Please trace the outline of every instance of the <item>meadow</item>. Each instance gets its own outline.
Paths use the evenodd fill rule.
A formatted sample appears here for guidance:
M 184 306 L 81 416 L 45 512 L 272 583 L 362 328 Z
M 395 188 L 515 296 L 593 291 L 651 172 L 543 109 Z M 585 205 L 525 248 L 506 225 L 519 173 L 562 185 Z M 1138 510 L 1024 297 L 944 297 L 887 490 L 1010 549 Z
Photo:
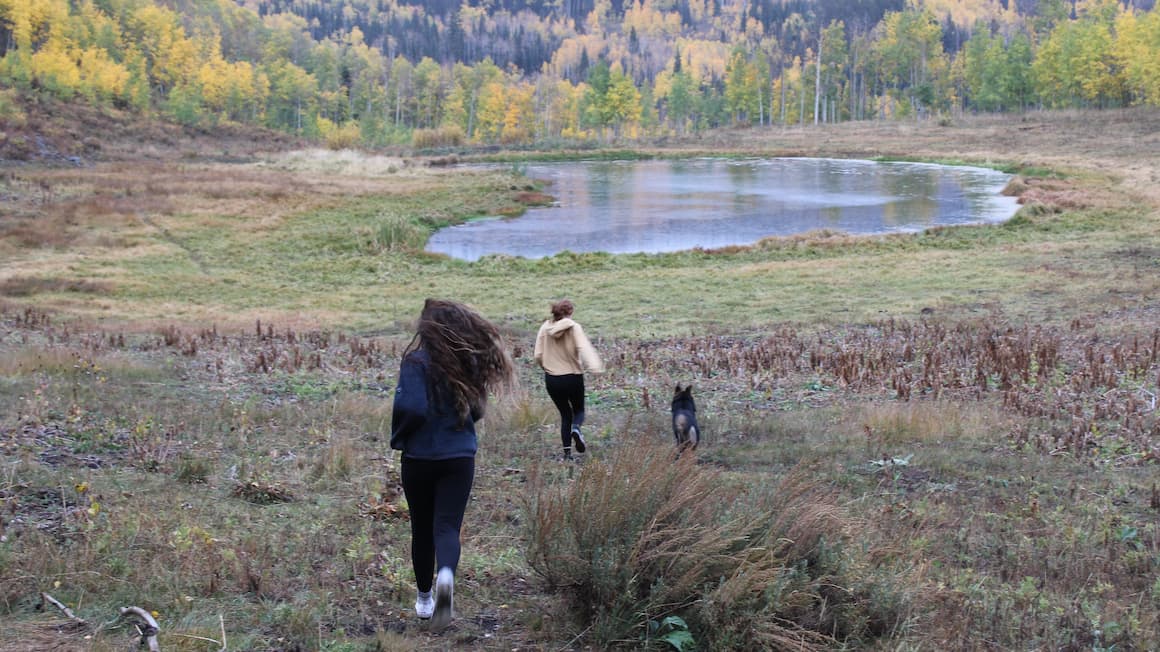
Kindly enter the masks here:
M 0 648 L 120 650 L 142 637 L 134 606 L 157 619 L 156 642 L 166 650 L 649 649 L 1153 649 L 1160 645 L 1160 492 L 1155 481 L 1160 445 L 1160 160 L 1160 114 L 1131 110 L 729 131 L 620 151 L 354 153 L 201 137 L 141 147 L 111 146 L 82 165 L 9 165 L 0 170 L 0 502 Z M 652 255 L 563 254 L 540 260 L 493 257 L 469 264 L 420 251 L 431 230 L 482 214 L 513 214 L 550 199 L 551 190 L 521 175 L 521 162 L 534 157 L 638 156 L 834 156 L 988 165 L 1009 171 L 1022 209 L 1006 223 L 864 239 L 823 231 L 735 248 Z M 443 633 L 427 632 L 414 618 L 406 510 L 388 437 L 394 377 L 415 316 L 427 296 L 464 300 L 501 325 L 521 373 L 518 391 L 495 399 L 482 427 L 475 494 L 466 517 L 455 626 Z M 567 296 L 608 364 L 608 373 L 589 377 L 590 450 L 577 465 L 557 462 L 555 414 L 531 359 L 531 341 L 552 300 Z M 673 458 L 667 404 L 677 383 L 693 385 L 705 438 L 694 456 Z M 487 170 L 465 170 L 452 162 L 499 162 Z

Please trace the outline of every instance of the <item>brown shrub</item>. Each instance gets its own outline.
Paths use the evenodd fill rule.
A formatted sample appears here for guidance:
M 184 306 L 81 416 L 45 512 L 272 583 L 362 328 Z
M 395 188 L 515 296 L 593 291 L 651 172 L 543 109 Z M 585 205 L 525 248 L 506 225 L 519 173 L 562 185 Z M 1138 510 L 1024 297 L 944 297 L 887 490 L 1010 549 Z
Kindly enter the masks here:
M 833 496 L 802 474 L 793 474 L 775 485 L 768 495 L 746 498 L 741 487 L 727 482 L 722 474 L 698 465 L 693 455 L 677 456 L 668 445 L 620 448 L 607 459 L 590 460 L 571 483 L 549 484 L 550 469 L 539 468 L 531 474 L 529 559 L 532 568 L 566 596 L 570 613 L 590 625 L 591 642 L 600 647 L 639 643 L 664 617 L 681 616 L 701 649 L 823 649 L 838 642 L 875 636 L 866 623 L 885 621 L 881 631 L 890 630 L 906 601 L 892 585 L 876 581 L 871 564 L 858 561 L 842 546 L 854 524 L 837 505 Z M 891 597 L 877 602 L 864 599 L 869 592 Z

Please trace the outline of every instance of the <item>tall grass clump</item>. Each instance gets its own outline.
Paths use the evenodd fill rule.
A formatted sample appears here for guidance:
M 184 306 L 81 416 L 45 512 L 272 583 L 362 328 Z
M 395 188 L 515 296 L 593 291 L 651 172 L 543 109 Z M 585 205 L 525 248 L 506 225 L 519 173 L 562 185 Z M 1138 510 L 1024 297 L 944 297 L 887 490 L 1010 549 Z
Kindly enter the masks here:
M 607 458 L 591 460 L 569 484 L 550 484 L 544 469 L 532 474 L 528 503 L 529 565 L 563 596 L 569 613 L 587 626 L 586 634 L 596 647 L 640 647 L 663 620 L 676 615 L 685 623 L 698 649 L 824 649 L 837 644 L 858 643 L 895 629 L 904 616 L 906 598 L 892 583 L 876 581 L 875 567 L 847 543 L 856 525 L 821 487 L 796 472 L 774 485 L 773 490 L 759 492 L 727 480 L 722 473 L 698 465 L 692 455 L 676 457 L 671 447 L 622 447 Z
M 405 216 L 385 213 L 375 227 L 370 244 L 370 250 L 374 253 L 381 253 L 387 251 L 393 251 L 421 249 L 425 246 L 429 236 L 428 231 Z
M 465 142 L 466 136 L 462 128 L 456 125 L 450 125 L 432 129 L 416 129 L 412 134 L 412 147 L 419 149 L 459 146 Z

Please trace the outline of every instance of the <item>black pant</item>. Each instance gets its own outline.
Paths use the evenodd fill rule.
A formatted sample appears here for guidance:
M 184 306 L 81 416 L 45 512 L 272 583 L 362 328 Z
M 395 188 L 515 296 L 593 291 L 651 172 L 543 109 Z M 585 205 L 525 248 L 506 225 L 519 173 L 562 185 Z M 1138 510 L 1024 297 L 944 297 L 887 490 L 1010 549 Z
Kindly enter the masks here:
M 561 416 L 561 441 L 564 448 L 571 449 L 571 430 L 573 426 L 579 427 L 584 423 L 585 397 L 584 376 L 580 374 L 553 375 L 545 374 L 545 383 L 548 394 L 556 406 Z
M 460 557 L 460 532 L 467 503 L 470 496 L 474 474 L 474 458 L 458 458 L 443 460 L 423 460 L 404 457 L 401 462 L 401 478 L 411 517 L 412 545 L 412 562 L 418 591 L 427 592 L 431 590 L 437 560 L 439 568 L 448 567 L 455 571 Z

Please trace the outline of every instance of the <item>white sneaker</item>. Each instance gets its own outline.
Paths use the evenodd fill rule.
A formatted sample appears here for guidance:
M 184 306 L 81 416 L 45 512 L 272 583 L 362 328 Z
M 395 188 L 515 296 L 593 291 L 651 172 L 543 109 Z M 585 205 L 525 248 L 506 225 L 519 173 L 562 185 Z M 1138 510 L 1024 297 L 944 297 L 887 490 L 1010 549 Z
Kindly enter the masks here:
M 435 607 L 435 601 L 430 592 L 427 592 L 427 596 L 419 595 L 416 600 L 415 609 L 417 616 L 421 619 L 426 620 L 432 617 Z
M 443 629 L 451 622 L 453 611 L 454 573 L 448 566 L 440 569 L 437 575 L 435 587 L 434 612 L 431 621 L 432 628 Z

